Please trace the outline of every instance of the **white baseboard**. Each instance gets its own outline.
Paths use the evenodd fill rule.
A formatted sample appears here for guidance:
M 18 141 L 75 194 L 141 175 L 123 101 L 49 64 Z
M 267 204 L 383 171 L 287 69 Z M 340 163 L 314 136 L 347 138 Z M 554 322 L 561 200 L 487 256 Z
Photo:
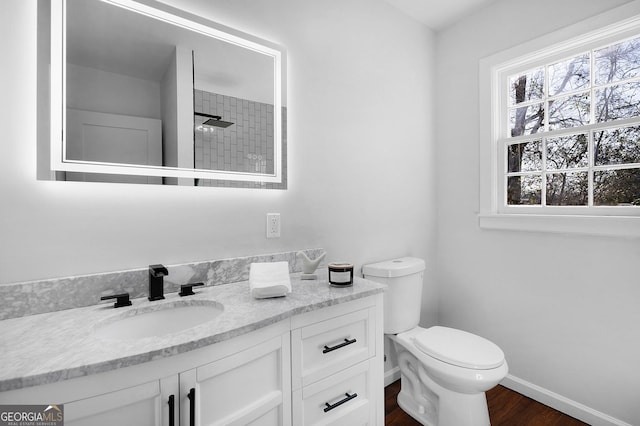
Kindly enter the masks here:
M 384 376 L 384 385 L 385 387 L 396 381 L 400 379 L 400 370 L 399 366 L 397 366 L 387 371 L 385 371 Z
M 591 408 L 558 394 L 509 374 L 500 384 L 519 393 L 593 426 L 632 426 L 632 425 Z

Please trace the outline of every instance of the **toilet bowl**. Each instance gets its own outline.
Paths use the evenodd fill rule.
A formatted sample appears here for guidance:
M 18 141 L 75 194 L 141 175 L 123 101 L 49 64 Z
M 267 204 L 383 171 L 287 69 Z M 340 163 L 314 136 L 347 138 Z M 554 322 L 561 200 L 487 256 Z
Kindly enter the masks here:
M 428 329 L 417 327 L 406 332 L 389 336 L 393 342 L 397 352 L 401 375 L 401 391 L 398 397 L 399 406 L 423 424 L 433 426 L 471 426 L 490 425 L 486 401 L 485 392 L 498 384 L 508 373 L 508 365 L 500 349 L 490 341 L 460 330 L 443 327 L 432 327 Z M 451 338 L 452 346 L 459 346 L 451 351 L 437 345 L 448 341 L 447 337 Z M 425 346 L 433 342 L 439 351 L 436 358 L 431 347 Z M 465 352 L 456 350 L 466 346 L 473 348 Z M 472 346 L 480 343 L 480 348 Z
M 421 300 L 424 260 L 412 258 L 402 258 L 363 266 L 363 274 L 367 279 L 388 284 L 384 297 L 385 323 L 385 333 L 393 343 L 397 354 L 401 377 L 401 390 L 398 396 L 398 403 L 401 408 L 422 424 L 430 426 L 483 426 L 490 425 L 485 392 L 498 384 L 508 373 L 508 365 L 502 351 L 497 345 L 479 336 L 457 329 L 438 326 L 423 328 L 418 326 Z

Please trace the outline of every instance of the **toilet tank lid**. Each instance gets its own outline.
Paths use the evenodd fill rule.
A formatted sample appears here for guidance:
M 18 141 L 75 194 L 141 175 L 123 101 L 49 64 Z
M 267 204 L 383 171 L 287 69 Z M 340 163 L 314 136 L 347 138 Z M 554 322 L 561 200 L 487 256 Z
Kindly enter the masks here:
M 369 264 L 362 266 L 362 272 L 365 277 L 369 276 L 376 277 L 384 277 L 388 278 L 395 277 L 399 277 L 421 272 L 425 270 L 425 262 L 421 259 L 410 257 L 404 257 L 395 259 Z

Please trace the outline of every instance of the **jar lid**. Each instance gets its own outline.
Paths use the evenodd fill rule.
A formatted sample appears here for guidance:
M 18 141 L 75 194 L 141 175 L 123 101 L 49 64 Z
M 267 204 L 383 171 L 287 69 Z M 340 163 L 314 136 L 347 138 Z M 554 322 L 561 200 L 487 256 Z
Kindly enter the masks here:
M 333 269 L 337 269 L 344 270 L 353 269 L 353 264 L 346 262 L 333 262 L 328 264 L 328 268 Z

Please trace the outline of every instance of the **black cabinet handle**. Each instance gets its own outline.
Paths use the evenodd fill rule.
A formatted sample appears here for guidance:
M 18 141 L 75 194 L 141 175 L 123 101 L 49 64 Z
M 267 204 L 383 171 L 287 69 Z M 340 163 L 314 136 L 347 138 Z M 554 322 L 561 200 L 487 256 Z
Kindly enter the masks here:
M 170 395 L 168 399 L 169 411 L 169 426 L 174 426 L 175 422 L 175 399 L 174 395 Z
M 351 340 L 345 338 L 343 342 L 337 345 L 332 347 L 324 346 L 323 354 L 339 349 L 346 346 L 355 343 L 357 340 L 355 338 Z
M 190 410 L 189 425 L 191 426 L 195 426 L 195 388 L 191 388 L 188 394 Z
M 330 411 L 335 408 L 355 398 L 358 396 L 356 392 L 350 395 L 349 393 L 345 393 L 345 398 L 333 404 L 325 403 L 326 407 L 324 410 L 325 413 Z

